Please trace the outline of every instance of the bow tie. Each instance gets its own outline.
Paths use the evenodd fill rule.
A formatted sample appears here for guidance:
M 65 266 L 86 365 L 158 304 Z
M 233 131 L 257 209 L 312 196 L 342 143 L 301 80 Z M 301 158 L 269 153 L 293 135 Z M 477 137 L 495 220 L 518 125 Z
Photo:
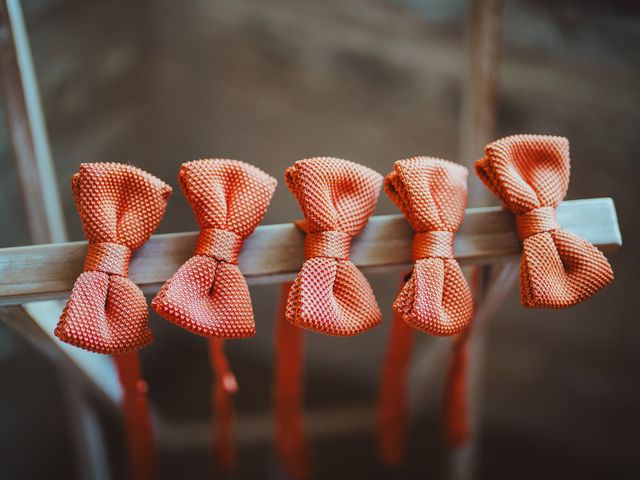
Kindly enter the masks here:
M 454 234 L 464 218 L 467 196 L 467 169 L 460 165 L 444 160 L 426 157 L 417 157 L 399 161 L 394 164 L 394 171 L 388 174 L 385 180 L 385 191 L 403 213 L 415 232 L 412 247 L 412 255 L 415 263 L 410 277 L 402 288 L 393 305 L 394 310 L 411 326 L 431 335 L 443 336 L 457 334 L 469 326 L 473 313 L 473 304 L 470 290 L 458 263 L 453 256 Z
M 576 235 L 561 228 L 556 219 L 556 208 L 564 198 L 568 187 L 570 170 L 569 141 L 562 137 L 534 135 L 516 135 L 497 140 L 485 147 L 485 157 L 477 161 L 475 166 L 478 176 L 502 202 L 506 208 L 515 214 L 516 229 L 523 246 L 520 281 L 521 301 L 526 308 L 562 308 L 574 305 L 587 299 L 613 280 L 612 270 L 604 255 L 594 246 Z
M 77 278 L 68 301 L 54 332 L 62 341 L 98 353 L 117 354 L 136 350 L 152 342 L 153 337 L 147 325 L 148 313 L 146 301 L 140 289 L 128 279 L 128 268 L 133 251 L 141 247 L 151 236 L 157 227 L 165 211 L 171 188 L 159 179 L 135 167 L 113 163 L 89 163 L 80 165 L 79 171 L 72 177 L 73 197 L 82 222 L 85 235 L 89 243 L 83 273 Z
M 286 315 L 288 321 L 300 327 L 330 335 L 341 336 L 356 335 L 381 323 L 381 313 L 369 284 L 363 275 L 349 259 L 350 244 L 353 237 L 362 230 L 375 207 L 383 177 L 369 168 L 344 160 L 332 158 L 314 158 L 299 161 L 286 170 L 285 178 L 288 187 L 295 196 L 303 212 L 306 221 L 302 228 L 307 232 L 305 240 L 305 262 L 292 286 L 288 297 Z
M 276 180 L 256 167 L 235 160 L 208 159 L 188 162 L 181 167 L 179 175 L 180 185 L 195 214 L 200 230 L 194 255 L 166 282 L 151 303 L 158 314 L 176 324 L 198 335 L 219 338 L 243 338 L 255 335 L 255 322 L 247 283 L 237 265 L 238 255 L 244 241 L 256 228 L 265 214 L 277 184 Z

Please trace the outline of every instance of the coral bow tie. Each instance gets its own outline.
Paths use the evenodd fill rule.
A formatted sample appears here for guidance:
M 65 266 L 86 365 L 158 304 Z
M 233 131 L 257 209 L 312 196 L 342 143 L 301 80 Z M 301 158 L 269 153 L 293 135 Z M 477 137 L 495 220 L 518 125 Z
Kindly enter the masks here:
M 194 212 L 201 229 L 194 254 L 164 285 L 151 303 L 159 315 L 196 334 L 203 336 L 229 339 L 249 337 L 255 334 L 255 325 L 251 301 L 246 281 L 237 265 L 238 255 L 244 241 L 256 228 L 265 214 L 277 184 L 275 179 L 257 168 L 237 160 L 208 159 L 188 162 L 182 165 L 179 175 L 180 185 Z
M 481 179 L 516 217 L 516 228 L 523 245 L 520 280 L 521 302 L 527 308 L 563 308 L 580 303 L 594 294 L 613 280 L 612 270 L 604 255 L 595 247 L 583 239 L 561 228 L 556 219 L 556 208 L 564 198 L 568 187 L 570 170 L 569 143 L 567 139 L 560 137 L 533 135 L 515 135 L 498 140 L 485 147 L 485 157 L 476 162 L 476 172 Z
M 153 337 L 147 325 L 148 313 L 146 302 L 142 292 L 128 277 L 128 267 L 133 251 L 141 247 L 151 236 L 157 227 L 165 211 L 171 188 L 159 179 L 135 167 L 113 163 L 91 163 L 80 165 L 79 171 L 72 177 L 73 196 L 89 243 L 83 273 L 77 278 L 70 297 L 54 333 L 63 341 L 84 349 L 104 354 L 117 354 L 136 350 L 152 342 Z
M 381 323 L 381 313 L 371 288 L 364 276 L 349 259 L 351 239 L 362 230 L 375 207 L 383 177 L 369 168 L 344 160 L 332 158 L 314 158 L 296 162 L 285 174 L 287 185 L 298 201 L 306 219 L 305 262 L 289 293 L 286 311 L 288 321 L 300 327 L 334 336 L 345 336 L 356 335 Z
M 393 170 L 385 179 L 385 191 L 403 213 L 416 233 L 413 240 L 412 255 L 415 262 L 411 275 L 401 290 L 393 305 L 394 310 L 411 326 L 431 335 L 443 336 L 457 334 L 469 326 L 473 313 L 473 304 L 470 290 L 458 263 L 453 257 L 453 245 L 454 235 L 464 217 L 467 197 L 467 169 L 460 165 L 444 160 L 425 157 L 417 157 L 396 162 Z

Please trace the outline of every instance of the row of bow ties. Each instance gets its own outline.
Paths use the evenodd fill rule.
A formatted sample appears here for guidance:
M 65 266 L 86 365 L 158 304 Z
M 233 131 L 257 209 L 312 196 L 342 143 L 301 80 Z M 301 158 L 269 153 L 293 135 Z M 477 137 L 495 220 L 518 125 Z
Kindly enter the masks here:
M 111 163 L 84 163 L 72 178 L 73 195 L 89 243 L 83 273 L 78 277 L 55 332 L 62 341 L 96 352 L 110 354 L 137 350 L 153 341 L 147 323 L 147 305 L 141 290 L 127 278 L 132 253 L 150 238 L 163 216 L 172 188 L 160 180 L 133 166 Z M 245 278 L 237 266 L 238 255 L 246 238 L 254 231 L 265 214 L 277 183 L 275 179 L 257 168 L 236 160 L 206 159 L 182 164 L 178 181 L 201 227 L 194 254 L 163 286 L 152 302 L 153 309 L 162 317 L 198 335 L 217 338 L 244 338 L 255 334 L 254 316 Z M 331 335 L 344 336 L 356 335 L 380 324 L 382 316 L 369 283 L 349 258 L 350 242 L 363 229 L 375 207 L 383 179 L 381 175 L 365 166 L 334 158 L 315 158 L 298 161 L 285 172 L 286 183 L 301 207 L 305 220 L 296 224 L 305 231 L 305 261 L 289 293 L 285 317 L 299 327 Z M 569 145 L 564 137 L 518 135 L 497 140 L 486 147 L 484 157 L 476 162 L 476 173 L 516 218 L 517 232 L 523 247 L 520 282 L 522 304 L 527 307 L 563 308 L 581 302 L 612 281 L 613 273 L 604 255 L 590 243 L 561 228 L 554 213 L 566 194 L 569 180 Z M 442 336 L 460 333 L 469 325 L 474 311 L 470 289 L 454 256 L 453 240 L 465 214 L 467 171 L 463 166 L 427 156 L 398 161 L 384 180 L 385 190 L 415 230 L 412 251 L 414 268 L 392 307 L 409 325 L 428 334 Z
M 294 326 L 334 336 L 353 336 L 381 324 L 382 315 L 368 281 L 349 259 L 351 239 L 362 231 L 375 207 L 384 178 L 372 169 L 344 160 L 326 157 L 301 160 L 286 170 L 285 182 L 300 204 L 305 219 L 295 223 L 305 233 L 303 266 L 289 290 L 282 309 L 287 329 L 280 325 L 276 389 L 277 450 L 284 469 L 294 478 L 308 478 L 310 471 L 308 451 L 301 424 L 301 340 Z M 238 388 L 223 351 L 223 340 L 249 337 L 255 334 L 254 316 L 247 283 L 236 263 L 244 242 L 262 221 L 276 187 L 276 180 L 258 168 L 236 160 L 208 159 L 183 163 L 178 180 L 201 228 L 193 256 L 165 283 L 150 304 L 160 316 L 189 331 L 210 339 L 210 356 L 216 379 L 213 391 L 216 432 L 215 459 L 222 470 L 230 470 L 234 463 L 232 394 Z M 164 215 L 171 188 L 159 179 L 133 166 L 111 163 L 84 163 L 72 178 L 73 196 L 89 243 L 83 272 L 78 278 L 54 333 L 63 341 L 87 350 L 107 354 L 134 352 L 152 342 L 145 296 L 127 276 L 132 254 L 150 238 Z M 521 302 L 526 307 L 563 308 L 582 302 L 614 279 L 605 256 L 590 243 L 561 228 L 554 213 L 567 192 L 569 177 L 569 144 L 564 137 L 517 135 L 498 140 L 485 147 L 485 156 L 476 162 L 476 173 L 515 217 L 517 233 L 523 245 L 520 280 Z M 415 231 L 412 247 L 413 266 L 392 306 L 401 323 L 431 335 L 448 336 L 466 331 L 474 312 L 471 290 L 453 253 L 454 237 L 463 219 L 467 200 L 467 168 L 448 161 L 425 156 L 398 161 L 384 180 L 385 190 Z M 382 456 L 394 464 L 402 456 L 403 408 L 402 392 L 404 366 L 382 380 L 380 444 Z M 401 340 L 391 338 L 390 349 L 411 350 L 405 333 Z M 149 443 L 149 436 L 132 423 L 133 437 Z M 145 410 L 135 410 L 133 417 L 146 416 Z

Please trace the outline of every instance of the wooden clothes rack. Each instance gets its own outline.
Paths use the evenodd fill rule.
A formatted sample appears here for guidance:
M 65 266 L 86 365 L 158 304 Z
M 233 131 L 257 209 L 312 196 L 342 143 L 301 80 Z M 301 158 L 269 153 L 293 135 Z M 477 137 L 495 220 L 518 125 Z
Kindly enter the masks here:
M 68 403 L 76 421 L 73 427 L 80 478 L 111 478 L 102 445 L 92 449 L 86 439 L 100 437 L 100 427 L 93 403 L 98 402 L 115 416 L 122 395 L 110 359 L 60 343 L 52 334 L 62 306 L 83 266 L 87 242 L 66 242 L 66 235 L 26 32 L 18 0 L 0 0 L 0 15 L 3 94 L 30 231 L 35 245 L 0 249 L 0 318 L 54 362 L 64 374 Z M 520 245 L 515 233 L 513 216 L 499 207 L 469 208 L 455 242 L 455 254 L 462 264 L 481 266 L 482 272 L 471 353 L 474 357 L 470 389 L 476 416 L 482 387 L 478 382 L 482 356 L 483 323 L 499 306 L 516 278 Z M 469 19 L 469 69 L 464 93 L 460 140 L 461 158 L 472 159 L 493 136 L 498 73 L 502 0 L 472 0 Z M 303 263 L 303 234 L 291 224 L 260 226 L 246 242 L 239 258 L 239 265 L 250 284 L 283 282 L 292 279 Z M 353 240 L 351 260 L 365 272 L 400 271 L 410 266 L 412 230 L 401 215 L 374 216 L 361 234 Z M 156 291 L 193 253 L 197 233 L 191 232 L 156 235 L 136 253 L 130 266 L 130 279 L 148 293 Z M 563 227 L 581 236 L 607 253 L 613 251 L 622 243 L 613 201 L 608 198 L 565 201 L 558 209 L 558 220 Z M 472 476 L 473 440 L 471 446 L 454 455 L 453 475 L 459 478 Z M 489 193 L 475 184 L 470 185 L 470 204 L 483 204 Z M 418 368 L 440 368 L 442 363 L 417 359 Z

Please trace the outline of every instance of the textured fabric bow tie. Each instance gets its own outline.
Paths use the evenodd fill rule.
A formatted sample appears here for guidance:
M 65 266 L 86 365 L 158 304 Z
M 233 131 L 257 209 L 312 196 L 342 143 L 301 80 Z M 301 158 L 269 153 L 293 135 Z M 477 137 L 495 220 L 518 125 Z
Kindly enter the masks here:
M 303 328 L 335 336 L 345 336 L 356 335 L 381 323 L 381 313 L 371 288 L 365 277 L 349 259 L 350 244 L 353 237 L 362 230 L 375 207 L 383 177 L 369 168 L 344 160 L 324 157 L 298 161 L 286 170 L 285 178 L 288 187 L 296 197 L 305 217 L 305 262 L 290 291 L 287 304 L 286 317 L 289 322 Z
M 610 265 L 602 253 L 590 243 L 572 233 L 561 228 L 556 219 L 556 209 L 564 198 L 568 187 L 570 170 L 569 141 L 562 137 L 531 135 L 516 135 L 497 140 L 485 147 L 485 157 L 477 161 L 475 166 L 477 174 L 488 187 L 516 217 L 516 229 L 523 246 L 520 274 L 521 303 L 527 308 L 564 308 L 580 303 L 614 280 Z
M 393 304 L 394 310 L 411 326 L 431 335 L 441 336 L 458 334 L 468 326 L 473 314 L 473 304 L 470 289 L 457 261 L 453 257 L 454 234 L 464 218 L 467 196 L 466 184 L 468 173 L 466 167 L 444 160 L 426 157 L 416 157 L 394 163 L 394 171 L 388 174 L 385 180 L 385 191 L 403 213 L 415 232 L 412 248 L 412 257 L 415 262 L 412 273 Z
M 238 255 L 244 241 L 256 228 L 265 214 L 277 184 L 275 179 L 259 169 L 241 161 L 220 159 L 208 159 L 188 162 L 181 167 L 179 175 L 180 185 L 194 212 L 201 229 L 194 254 L 163 286 L 151 303 L 158 314 L 176 324 L 198 335 L 219 338 L 243 338 L 255 335 L 255 325 L 251 301 L 246 281 L 237 265 Z
M 132 166 L 113 163 L 90 163 L 81 165 L 78 172 L 72 176 L 73 196 L 89 243 L 83 273 L 78 277 L 55 331 L 56 335 L 63 341 L 81 348 L 99 353 L 112 354 L 134 351 L 152 342 L 153 337 L 147 325 L 148 313 L 146 301 L 140 289 L 128 279 L 128 268 L 132 252 L 142 246 L 152 235 L 164 214 L 171 189 L 168 185 L 150 174 Z

